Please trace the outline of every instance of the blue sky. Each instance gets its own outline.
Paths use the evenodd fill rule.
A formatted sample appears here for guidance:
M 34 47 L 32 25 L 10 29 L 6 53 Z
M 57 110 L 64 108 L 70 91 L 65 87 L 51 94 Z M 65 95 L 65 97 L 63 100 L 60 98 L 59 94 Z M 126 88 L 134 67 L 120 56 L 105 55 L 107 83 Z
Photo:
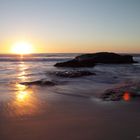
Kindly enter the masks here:
M 128 52 L 140 52 L 140 0 L 0 0 L 0 20 L 1 18 L 0 27 L 0 42 L 1 52 L 6 52 L 8 47 L 11 47 L 6 45 L 6 41 L 9 46 L 11 42 L 12 43 L 22 39 L 31 41 L 33 44 L 37 44 L 36 39 L 39 43 L 38 48 L 42 48 L 38 51 L 49 52 L 84 52 L 105 51 Z

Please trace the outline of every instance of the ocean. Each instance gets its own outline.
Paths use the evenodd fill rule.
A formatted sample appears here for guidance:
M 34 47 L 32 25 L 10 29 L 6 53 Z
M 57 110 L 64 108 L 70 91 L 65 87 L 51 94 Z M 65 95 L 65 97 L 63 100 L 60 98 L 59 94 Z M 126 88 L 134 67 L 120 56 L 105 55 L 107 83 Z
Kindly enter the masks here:
M 60 82 L 64 81 L 68 82 L 65 86 L 65 88 L 63 84 L 63 91 L 61 88 L 61 92 L 72 92 L 73 91 L 70 91 L 75 89 L 79 91 L 79 94 L 82 93 L 87 90 L 88 92 L 93 90 L 96 94 L 98 91 L 102 91 L 105 89 L 110 88 L 115 85 L 115 86 L 124 83 L 135 82 L 139 81 L 140 73 L 140 63 L 132 64 L 121 64 L 117 65 L 113 64 L 99 64 L 92 68 L 80 68 L 80 70 L 86 70 L 90 71 L 95 73 L 97 75 L 83 77 L 81 78 L 63 78 L 53 75 L 53 72 L 60 71 L 79 70 L 77 67 L 77 69 L 69 68 L 58 68 L 54 67 L 55 63 L 64 61 L 69 60 L 80 54 L 35 54 L 33 55 L 22 56 L 14 55 L 0 55 L 0 91 L 3 92 L 1 91 L 13 90 L 11 85 L 12 85 L 23 82 L 29 82 L 43 79 L 56 81 L 60 81 Z M 140 56 L 138 55 L 134 56 L 134 58 L 136 61 L 140 62 Z M 86 91 L 85 94 L 87 93 Z M 93 94 L 92 92 L 91 95 Z

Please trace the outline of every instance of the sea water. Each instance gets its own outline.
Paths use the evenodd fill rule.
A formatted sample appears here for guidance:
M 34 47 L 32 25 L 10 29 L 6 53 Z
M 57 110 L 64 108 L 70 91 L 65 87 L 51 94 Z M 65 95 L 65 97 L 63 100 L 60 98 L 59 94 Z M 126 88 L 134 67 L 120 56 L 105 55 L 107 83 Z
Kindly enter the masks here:
M 83 95 L 88 95 L 93 96 L 117 85 L 127 83 L 138 82 L 140 81 L 139 76 L 140 78 L 140 63 L 130 64 L 121 64 L 117 65 L 113 64 L 99 64 L 92 68 L 58 68 L 54 67 L 54 63 L 66 61 L 71 59 L 80 54 L 35 54 L 33 55 L 22 56 L 14 55 L 0 55 L 0 98 L 3 94 L 2 95 L 3 92 L 6 97 L 6 94 L 10 91 L 11 91 L 15 90 L 14 85 L 23 82 L 29 82 L 43 79 L 51 81 L 56 81 L 61 84 L 55 88 L 57 89 L 52 88 L 53 92 L 57 92 L 65 94 L 75 94 L 75 93 Z M 79 78 L 70 78 L 58 77 L 52 72 L 61 71 L 68 71 L 70 70 L 87 70 L 95 73 L 96 75 L 91 76 L 87 76 Z M 133 58 L 137 61 L 140 62 L 140 58 L 139 55 Z

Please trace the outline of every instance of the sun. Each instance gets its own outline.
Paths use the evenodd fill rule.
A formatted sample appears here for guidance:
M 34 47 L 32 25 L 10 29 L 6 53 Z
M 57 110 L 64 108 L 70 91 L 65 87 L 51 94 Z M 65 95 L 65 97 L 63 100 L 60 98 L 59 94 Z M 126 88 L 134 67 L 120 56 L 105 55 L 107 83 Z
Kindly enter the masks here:
M 24 55 L 25 54 L 29 54 L 33 53 L 33 49 L 32 44 L 31 44 L 27 42 L 17 42 L 19 43 L 15 43 L 12 47 L 11 49 L 12 53 L 17 54 Z

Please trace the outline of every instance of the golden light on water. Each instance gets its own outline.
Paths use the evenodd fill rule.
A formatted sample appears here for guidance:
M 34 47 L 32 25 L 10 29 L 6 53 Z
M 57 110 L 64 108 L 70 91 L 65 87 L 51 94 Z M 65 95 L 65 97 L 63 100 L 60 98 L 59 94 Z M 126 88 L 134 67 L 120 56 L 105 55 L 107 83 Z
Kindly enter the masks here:
M 29 96 L 28 92 L 24 91 L 22 92 L 19 93 L 21 94 L 17 94 L 17 100 L 20 101 L 26 101 L 24 100 L 28 99 L 28 94 Z
M 10 114 L 11 117 L 27 117 L 35 115 L 39 113 L 39 109 L 40 105 L 39 99 L 37 97 L 34 89 L 32 88 L 27 87 L 29 86 L 24 85 L 17 83 L 19 84 L 15 84 L 15 91 L 14 95 L 15 94 L 13 99 L 11 103 L 10 104 L 11 109 L 12 107 L 12 112 Z M 18 75 L 20 82 L 23 82 L 29 78 L 26 77 L 26 73 L 25 71 L 27 67 L 28 66 L 24 63 L 22 62 L 18 65 L 19 69 L 19 73 Z
M 19 43 L 15 43 L 11 48 L 11 52 L 15 54 L 21 54 L 19 55 L 30 54 L 34 52 L 34 50 L 32 44 L 31 44 L 27 42 L 17 42 Z
M 17 89 L 16 96 L 16 101 L 21 102 L 21 101 L 24 102 L 29 99 L 29 97 L 32 92 L 31 90 L 28 90 L 26 86 L 19 84 L 15 86 L 18 88 Z
M 28 68 L 27 64 L 26 66 L 24 62 L 20 62 L 19 66 L 18 67 L 19 71 L 18 78 L 20 81 L 20 82 L 24 82 L 29 78 L 26 76 L 27 72 L 26 74 L 26 69 L 28 69 Z
M 24 85 L 18 84 L 14 85 L 17 87 L 15 88 L 21 91 L 24 91 L 27 87 Z
M 24 116 L 32 116 L 38 113 L 39 102 L 35 95 L 33 94 L 35 94 L 32 89 L 28 89 L 26 86 L 18 84 L 17 86 L 16 84 L 17 91 L 15 93 L 15 98 L 11 105 L 13 105 L 11 106 L 15 109 L 14 110 L 13 116 L 23 117 Z

